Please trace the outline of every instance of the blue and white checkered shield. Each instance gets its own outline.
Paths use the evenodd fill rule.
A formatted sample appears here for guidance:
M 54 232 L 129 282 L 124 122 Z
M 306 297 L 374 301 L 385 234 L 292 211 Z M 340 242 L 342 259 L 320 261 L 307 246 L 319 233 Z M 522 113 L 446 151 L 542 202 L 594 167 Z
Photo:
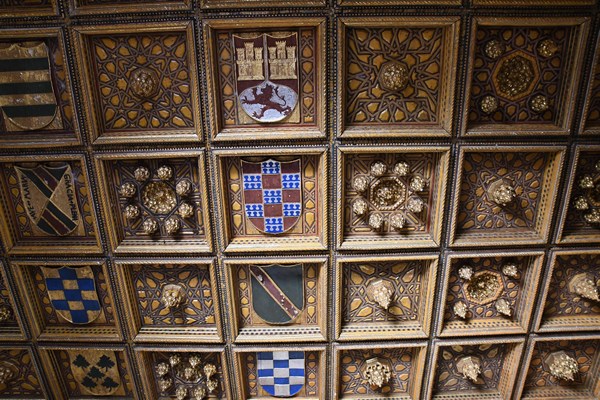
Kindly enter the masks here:
M 296 395 L 303 388 L 305 381 L 305 356 L 303 351 L 277 351 L 275 352 L 257 352 L 258 368 L 258 381 L 263 390 L 275 397 L 290 397 Z

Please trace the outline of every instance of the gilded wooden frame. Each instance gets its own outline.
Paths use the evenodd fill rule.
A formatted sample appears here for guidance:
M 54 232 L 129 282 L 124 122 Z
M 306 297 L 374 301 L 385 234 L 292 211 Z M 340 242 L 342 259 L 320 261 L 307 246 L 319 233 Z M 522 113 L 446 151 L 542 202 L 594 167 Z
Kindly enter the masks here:
M 6 29 L 0 30 L 0 40 L 17 39 L 56 38 L 64 61 L 65 77 L 65 89 L 68 94 L 73 115 L 73 132 L 51 133 L 36 133 L 36 131 L 31 131 L 26 134 L 24 138 L 22 132 L 11 133 L 7 132 L 2 132 L 2 137 L 0 140 L 0 148 L 14 148 L 18 149 L 24 146 L 31 147 L 42 147 L 75 146 L 81 144 L 81 137 L 79 127 L 79 121 L 78 108 L 74 97 L 70 74 L 71 66 L 70 60 L 67 55 L 64 38 L 63 28 L 57 27 L 52 28 L 18 29 Z
M 50 6 L 46 7 L 42 6 L 25 6 L 15 7 L 11 6 L 6 8 L 6 10 L 0 10 L 0 17 L 17 17 L 58 16 L 58 7 L 57 0 L 50 0 Z
M 112 4 L 104 2 L 97 5 L 80 5 L 78 0 L 69 0 L 68 5 L 69 14 L 79 16 L 79 15 L 98 14 L 108 14 L 130 12 L 136 12 L 163 11 L 168 10 L 172 11 L 187 10 L 191 10 L 191 0 L 179 0 L 176 2 L 166 2 L 158 1 L 142 3 L 130 2 L 129 4 L 125 4 L 115 1 Z
M 494 136 L 523 136 L 556 135 L 567 135 L 571 133 L 572 120 L 574 116 L 578 87 L 576 83 L 580 80 L 585 44 L 590 23 L 590 18 L 586 17 L 479 17 L 474 17 L 470 34 L 471 38 L 469 45 L 469 60 L 466 83 L 464 90 L 464 98 L 462 124 L 459 135 L 469 137 Z M 549 123 L 538 124 L 516 123 L 487 123 L 481 124 L 476 127 L 470 127 L 468 118 L 471 95 L 472 78 L 474 70 L 475 38 L 479 26 L 501 26 L 514 27 L 527 26 L 531 27 L 544 26 L 574 26 L 578 28 L 573 46 L 572 62 L 567 66 L 570 70 L 566 73 L 561 93 L 561 104 L 556 107 L 561 113 L 559 124 Z M 508 0 L 511 5 L 516 2 Z M 493 3 L 499 0 L 488 0 Z
M 502 344 L 508 345 L 509 349 L 504 359 L 503 366 L 498 384 L 498 392 L 494 393 L 489 391 L 481 393 L 482 398 L 493 398 L 503 400 L 508 400 L 519 397 L 511 397 L 516 380 L 519 366 L 525 344 L 525 337 L 491 337 L 483 339 L 471 339 L 439 340 L 435 341 L 432 354 L 430 354 L 429 365 L 429 374 L 423 399 L 434 399 L 465 400 L 474 399 L 480 392 L 468 390 L 469 391 L 453 391 L 439 395 L 433 394 L 433 388 L 437 373 L 437 361 L 440 356 L 440 348 L 450 346 L 472 346 Z
M 327 19 L 318 17 L 310 18 L 301 17 L 291 18 L 282 18 L 224 19 L 207 19 L 203 21 L 204 42 L 204 58 L 207 73 L 208 113 L 209 135 L 216 141 L 239 140 L 315 139 L 327 137 L 326 122 L 328 103 L 326 96 L 327 89 L 326 80 L 327 53 L 326 45 Z M 317 47 L 316 62 L 318 67 L 316 82 L 320 87 L 316 95 L 317 103 L 315 120 L 316 127 L 273 127 L 268 124 L 258 127 L 244 127 L 228 128 L 224 127 L 219 119 L 221 112 L 217 99 L 220 99 L 218 80 L 218 66 L 215 42 L 215 30 L 229 30 L 258 29 L 264 29 L 285 29 L 305 27 L 312 27 L 316 28 Z
M 534 311 L 534 304 L 544 262 L 544 251 L 508 251 L 504 252 L 498 251 L 477 251 L 479 252 L 455 253 L 447 253 L 444 258 L 444 275 L 442 293 L 437 310 L 437 336 L 445 337 L 485 336 L 499 334 L 527 334 L 531 318 Z M 447 301 L 450 273 L 454 260 L 480 258 L 500 257 L 508 259 L 519 256 L 530 256 L 532 260 L 530 264 L 526 266 L 526 271 L 520 270 L 520 274 L 526 274 L 523 285 L 520 289 L 521 295 L 520 304 L 518 310 L 513 310 L 514 314 L 510 319 L 504 318 L 491 318 L 478 321 L 454 322 L 450 328 L 444 321 L 444 314 Z
M 524 146 L 510 145 L 482 145 L 476 146 L 464 145 L 459 147 L 460 152 L 457 163 L 457 171 L 454 190 L 449 242 L 450 246 L 462 247 L 473 246 L 472 240 L 476 240 L 476 246 L 542 245 L 546 243 L 549 236 L 552 217 L 558 193 L 558 183 L 560 179 L 566 150 L 564 146 L 534 146 L 528 145 Z M 467 235 L 461 235 L 457 233 L 457 221 L 463 171 L 463 164 L 465 153 L 478 153 L 476 152 L 491 153 L 501 153 L 512 152 L 517 153 L 542 152 L 553 153 L 554 157 L 545 168 L 544 176 L 545 186 L 539 193 L 544 197 L 540 201 L 542 210 L 538 214 L 535 226 L 535 232 L 524 235 L 502 235 L 505 237 L 493 237 L 498 235 L 484 233 Z
M 158 397 L 153 397 L 161 392 L 156 388 L 155 382 L 152 378 L 154 367 L 150 361 L 150 352 L 183 352 L 206 353 L 216 353 L 220 354 L 221 371 L 225 385 L 224 391 L 226 399 L 232 399 L 231 388 L 229 377 L 229 366 L 224 347 L 220 346 L 203 346 L 169 347 L 165 347 L 154 345 L 145 345 L 141 346 L 135 346 L 133 350 L 136 362 L 141 375 L 142 387 L 145 398 L 156 398 L 164 399 L 171 398 L 162 396 Z
M 600 145 L 585 145 L 579 144 L 575 146 L 575 151 L 572 163 L 568 171 L 570 179 L 568 180 L 566 189 L 561 206 L 560 214 L 557 216 L 560 218 L 556 236 L 556 242 L 560 244 L 570 245 L 571 244 L 581 244 L 596 243 L 600 242 L 600 235 L 598 235 L 598 228 L 592 228 L 591 232 L 587 232 L 575 234 L 569 234 L 564 232 L 567 216 L 568 213 L 571 207 L 571 199 L 574 185 L 576 184 L 577 177 L 576 175 L 580 157 L 582 152 L 600 152 Z
M 97 254 L 102 252 L 102 248 L 98 226 L 98 220 L 94 206 L 93 195 L 86 165 L 86 156 L 78 154 L 64 153 L 57 154 L 0 156 L 0 163 L 9 162 L 17 163 L 24 162 L 40 163 L 44 162 L 77 161 L 81 163 L 81 172 L 86 183 L 87 195 L 90 205 L 90 212 L 93 217 L 94 238 L 88 238 L 80 237 L 80 243 L 75 243 L 78 239 L 73 240 L 69 245 L 70 251 L 85 254 Z M 67 244 L 61 238 L 57 238 L 44 245 L 44 240 L 38 241 L 32 240 L 30 245 L 19 241 L 16 236 L 16 227 L 13 221 L 12 210 L 7 209 L 8 205 L 6 190 L 4 186 L 4 182 L 0 182 L 0 198 L 3 200 L 0 204 L 0 233 L 8 255 L 33 255 L 64 254 L 63 246 Z
M 114 294 L 111 285 L 111 278 L 106 261 L 98 260 L 63 261 L 55 260 L 51 261 L 11 261 L 11 268 L 20 289 L 19 295 L 34 338 L 41 341 L 52 341 L 77 340 L 83 342 L 102 342 L 123 340 Z M 105 326 L 81 325 L 71 324 L 67 326 L 54 326 L 46 324 L 40 310 L 44 307 L 52 307 L 43 303 L 35 293 L 35 284 L 30 278 L 29 274 L 26 270 L 39 267 L 57 267 L 59 266 L 100 266 L 106 281 L 108 295 L 114 318 L 114 325 L 109 327 Z
M 119 286 L 121 294 L 124 298 L 128 329 L 134 342 L 139 343 L 153 342 L 170 343 L 184 342 L 197 343 L 219 343 L 223 341 L 222 326 L 219 297 L 219 292 L 217 286 L 217 274 L 213 259 L 209 258 L 179 259 L 127 259 L 121 258 L 114 261 L 117 273 Z M 215 327 L 175 326 L 143 326 L 140 313 L 137 307 L 137 298 L 133 292 L 139 289 L 134 286 L 131 273 L 131 267 L 135 265 L 155 265 L 165 263 L 177 265 L 195 265 L 208 267 L 210 277 L 211 291 L 215 314 Z
M 206 9 L 240 8 L 253 7 L 307 7 L 312 6 L 317 7 L 326 5 L 326 0 L 294 0 L 289 2 L 278 0 L 268 0 L 264 2 L 252 1 L 254 2 L 248 2 L 241 0 L 229 0 L 225 1 L 213 0 L 201 0 L 200 3 L 201 8 Z
M 535 322 L 535 330 L 540 333 L 585 331 L 590 330 L 597 330 L 600 325 L 600 314 L 589 314 L 558 316 L 552 316 L 552 323 L 548 323 L 548 319 L 544 317 L 545 307 L 550 288 L 549 289 L 555 270 L 559 268 L 557 264 L 557 257 L 562 256 L 585 255 L 585 254 L 594 255 L 600 255 L 600 250 L 596 249 L 551 249 L 549 266 L 545 275 L 544 283 L 539 298 Z
M 450 146 L 425 147 L 379 146 L 348 146 L 342 145 L 337 147 L 337 169 L 335 177 L 337 199 L 336 210 L 337 220 L 336 233 L 338 250 L 375 250 L 404 248 L 435 247 L 441 245 L 441 237 L 447 177 L 449 166 Z M 430 205 L 431 223 L 431 232 L 420 234 L 415 238 L 411 238 L 406 235 L 398 234 L 394 237 L 371 238 L 366 236 L 350 240 L 344 236 L 344 194 L 345 164 L 345 154 L 377 154 L 383 152 L 390 153 L 423 153 L 427 152 L 440 154 L 437 166 L 437 178 L 435 182 L 436 198 L 434 204 Z M 435 186 L 430 182 L 428 186 Z
M 340 387 L 340 376 L 342 368 L 341 357 L 341 353 L 345 350 L 384 349 L 392 349 L 411 348 L 418 349 L 418 355 L 411 365 L 413 372 L 410 377 L 408 395 L 390 397 L 383 393 L 362 397 L 359 399 L 378 399 L 383 397 L 391 399 L 404 400 L 419 400 L 425 371 L 425 363 L 428 345 L 423 341 L 416 342 L 397 342 L 375 343 L 377 342 L 361 343 L 343 344 L 333 343 L 331 353 L 332 367 L 330 370 L 330 377 L 331 387 L 330 398 L 335 400 L 347 398 L 352 399 L 358 398 L 353 396 L 346 397 L 340 395 L 339 391 Z
M 61 373 L 60 365 L 54 352 L 57 351 L 80 350 L 100 350 L 113 351 L 116 353 L 122 353 L 125 361 L 125 367 L 132 391 L 132 396 L 118 398 L 125 399 L 139 399 L 137 390 L 134 381 L 133 365 L 131 364 L 130 351 L 125 345 L 119 344 L 104 344 L 93 346 L 78 343 L 58 343 L 54 344 L 41 344 L 39 347 L 40 356 L 42 367 L 45 372 L 51 393 L 61 399 L 70 399 L 67 389 L 67 384 Z M 80 399 L 88 396 L 74 397 Z M 124 376 L 120 376 L 122 381 Z
M 147 253 L 159 254 L 184 252 L 193 253 L 207 253 L 212 251 L 212 232 L 209 214 L 211 209 L 208 202 L 208 186 L 205 165 L 205 154 L 203 150 L 160 151 L 156 150 L 144 153 L 124 152 L 104 152 L 94 154 L 94 160 L 97 170 L 100 192 L 102 210 L 112 249 L 117 254 L 136 253 L 134 254 Z M 119 220 L 121 211 L 115 209 L 111 201 L 112 195 L 108 175 L 109 168 L 106 164 L 113 160 L 119 160 L 175 158 L 183 158 L 185 157 L 193 157 L 198 159 L 198 164 L 201 189 L 202 219 L 205 232 L 205 240 L 195 239 L 190 241 L 163 238 L 154 240 L 151 244 L 143 243 L 136 243 L 136 239 L 126 239 L 121 228 Z
M 340 256 L 336 258 L 334 274 L 334 322 L 335 339 L 339 341 L 348 341 L 372 339 L 376 340 L 387 339 L 422 339 L 429 337 L 433 319 L 434 297 L 437 279 L 438 260 L 439 256 L 433 253 L 424 253 L 426 254 L 396 255 L 344 256 Z M 427 260 L 427 267 L 421 272 L 424 289 L 420 288 L 421 300 L 419 307 L 419 316 L 418 321 L 398 322 L 373 322 L 368 325 L 360 325 L 354 326 L 351 322 L 346 327 L 342 320 L 342 310 L 344 298 L 343 271 L 345 264 L 353 263 L 392 262 L 412 261 L 413 260 Z M 387 277 L 399 279 L 390 273 Z
M 232 374 L 235 378 L 235 385 L 237 388 L 236 399 L 244 400 L 248 399 L 259 400 L 273 399 L 271 396 L 267 396 L 249 397 L 246 384 L 246 375 L 243 368 L 241 357 L 243 353 L 270 351 L 310 351 L 319 352 L 319 370 L 318 374 L 319 384 L 318 389 L 319 393 L 319 397 L 301 396 L 295 396 L 294 399 L 301 400 L 317 400 L 325 398 L 327 391 L 327 386 L 326 382 L 328 365 L 326 364 L 327 354 L 327 344 L 317 345 L 313 344 L 299 345 L 273 345 L 269 346 L 265 345 L 237 345 L 232 345 L 233 367 Z
M 48 389 L 44 382 L 44 367 L 34 352 L 34 350 L 30 345 L 23 343 L 0 343 L 0 351 L 21 350 L 26 350 L 31 360 L 32 369 L 36 376 L 40 386 L 42 393 L 42 397 L 20 397 L 22 396 L 14 397 L 12 396 L 7 398 L 16 398 L 39 399 L 47 399 L 55 393 L 48 393 Z
M 337 40 L 338 45 L 337 54 L 338 70 L 336 76 L 337 82 L 336 107 L 337 135 L 342 138 L 399 137 L 451 137 L 454 120 L 454 99 L 457 71 L 458 44 L 460 36 L 460 17 L 367 17 L 339 18 Z M 348 127 L 345 120 L 346 92 L 347 53 L 346 32 L 347 27 L 375 27 L 379 28 L 399 26 L 411 28 L 432 27 L 444 27 L 443 52 L 443 64 L 440 81 L 439 123 L 425 124 L 395 123 L 390 126 L 354 126 Z M 441 1 L 435 2 L 423 1 L 423 3 L 442 3 L 451 4 L 453 1 Z M 381 3 L 358 0 L 357 4 Z M 355 3 L 355 0 L 347 0 L 342 3 Z M 393 3 L 404 3 L 402 2 L 389 2 Z
M 436 5 L 457 6 L 461 6 L 461 0 L 418 0 L 414 1 L 406 0 L 337 0 L 337 3 L 342 6 L 390 6 L 395 5 L 400 6 L 423 5 Z
M 278 342 L 285 343 L 292 342 L 297 343 L 310 341 L 315 342 L 326 341 L 328 336 L 327 331 L 329 315 L 328 298 L 328 267 L 329 263 L 326 257 L 307 257 L 264 257 L 248 259 L 237 259 L 229 258 L 222 261 L 222 268 L 226 278 L 229 308 L 229 330 L 230 336 L 235 343 L 272 343 L 276 336 Z M 272 264 L 292 264 L 313 265 L 318 268 L 316 303 L 318 310 L 318 322 L 316 326 L 291 323 L 284 325 L 277 325 L 271 326 L 267 324 L 263 325 L 244 327 L 240 326 L 238 290 L 239 286 L 233 273 L 233 269 L 239 265 L 270 265 Z
M 15 320 L 17 325 L 16 327 L 4 326 L 4 323 L 0 328 L 0 336 L 2 337 L 2 341 L 20 341 L 28 339 L 23 330 L 23 321 L 21 308 L 17 307 L 15 294 L 10 286 L 8 279 L 8 266 L 0 260 L 0 280 L 4 282 L 7 291 L 10 296 L 8 306 L 10 306 L 12 314 Z
M 530 7 L 534 6 L 537 7 L 558 7 L 562 6 L 566 7 L 583 6 L 590 6 L 594 4 L 594 0 L 528 0 L 527 2 L 523 2 L 516 0 L 472 0 L 473 6 L 487 6 L 491 7 L 500 6 L 523 7 Z
M 533 335 L 529 338 L 526 351 L 523 358 L 513 398 L 534 400 L 539 399 L 587 400 L 596 400 L 600 394 L 600 352 L 596 352 L 596 359 L 594 365 L 595 371 L 591 372 L 596 374 L 596 383 L 589 382 L 589 391 L 579 387 L 559 386 L 552 386 L 539 396 L 532 397 L 526 395 L 524 387 L 531 362 L 536 343 L 541 342 L 548 342 L 565 340 L 570 342 L 575 341 L 596 340 L 600 340 L 600 335 L 592 333 L 579 335 L 575 334 L 565 334 L 558 336 L 554 335 L 550 336 Z M 557 388 L 559 390 L 552 390 Z
M 597 123 L 596 126 L 587 126 L 587 122 L 594 79 L 597 70 L 600 70 L 600 32 L 595 38 L 596 49 L 595 49 L 593 58 L 586 85 L 583 91 L 585 93 L 583 109 L 580 118 L 579 135 L 595 135 L 600 134 L 600 124 Z
M 252 148 L 242 147 L 235 149 L 213 149 L 212 155 L 211 173 L 216 174 L 215 197 L 218 210 L 217 214 L 222 222 L 221 226 L 220 245 L 226 253 L 237 253 L 251 251 L 255 252 L 262 251 L 266 252 L 310 250 L 314 251 L 327 249 L 329 217 L 328 213 L 329 171 L 328 147 L 319 146 L 308 147 L 262 148 L 256 147 Z M 319 178 L 318 197 L 319 203 L 317 211 L 318 236 L 287 237 L 285 233 L 278 236 L 263 234 L 262 238 L 236 238 L 232 235 L 230 219 L 228 215 L 229 210 L 227 176 L 224 170 L 224 159 L 230 157 L 247 157 L 254 156 L 263 157 L 278 156 L 291 156 L 314 155 L 318 157 L 318 167 L 314 174 Z
M 84 26 L 76 26 L 71 32 L 76 51 L 78 62 L 78 73 L 82 80 L 81 84 L 84 98 L 89 99 L 85 104 L 84 110 L 86 115 L 87 127 L 94 144 L 154 143 L 171 142 L 202 142 L 202 125 L 200 97 L 196 71 L 197 71 L 196 41 L 194 33 L 194 25 L 192 21 L 149 24 L 127 24 Z M 88 38 L 98 35 L 159 33 L 161 32 L 178 32 L 185 33 L 186 37 L 187 60 L 189 65 L 188 71 L 191 93 L 192 113 L 194 124 L 194 128 L 168 129 L 142 129 L 130 130 L 125 133 L 112 131 L 104 133 L 97 121 L 99 113 L 97 93 L 93 86 L 96 77 L 92 75 L 93 66 Z

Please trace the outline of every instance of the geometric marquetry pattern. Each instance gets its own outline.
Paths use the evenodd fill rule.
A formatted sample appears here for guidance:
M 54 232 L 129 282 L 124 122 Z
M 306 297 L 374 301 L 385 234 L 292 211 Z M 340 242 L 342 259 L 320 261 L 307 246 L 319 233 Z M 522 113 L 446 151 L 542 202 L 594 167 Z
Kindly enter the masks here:
M 382 348 L 384 349 L 362 350 L 343 350 L 340 355 L 341 365 L 339 373 L 342 381 L 339 391 L 342 395 L 368 396 L 401 394 L 408 393 L 412 374 L 418 373 L 413 368 L 417 350 L 409 348 L 402 348 L 390 349 Z M 392 364 L 390 381 L 383 386 L 381 390 L 374 390 L 363 377 L 361 373 L 361 369 L 366 360 L 374 357 L 388 361 Z
M 507 344 L 481 344 L 479 345 L 461 345 L 445 346 L 440 348 L 440 353 L 438 357 L 436 377 L 433 388 L 434 392 L 440 394 L 448 391 L 471 390 L 475 391 L 487 389 L 497 389 L 502 372 L 504 357 L 507 350 Z M 457 360 L 466 356 L 476 356 L 481 362 L 481 373 L 476 384 L 464 377 L 460 372 L 456 364 Z
M 442 61 L 444 29 L 440 27 L 432 28 L 351 28 L 347 30 L 347 42 L 348 50 L 346 85 L 346 121 L 347 125 L 360 124 L 374 125 L 394 123 L 433 124 L 438 123 L 440 118 L 439 102 L 440 98 L 440 82 L 442 71 Z M 410 70 L 410 83 L 400 92 L 386 90 L 379 82 L 382 66 L 399 59 L 404 67 Z
M 132 281 L 133 285 L 132 290 L 136 297 L 136 302 L 142 321 L 142 326 L 172 326 L 181 325 L 208 326 L 215 325 L 215 316 L 214 299 L 212 290 L 209 270 L 208 266 L 162 264 L 160 265 L 135 265 L 131 267 Z M 162 288 L 168 284 L 184 284 L 186 299 L 184 306 L 170 308 L 165 306 L 161 301 Z
M 94 76 L 100 83 L 97 94 L 100 108 L 97 120 L 102 126 L 102 131 L 121 131 L 131 129 L 176 129 L 194 127 L 192 97 L 192 90 L 188 60 L 186 38 L 185 33 L 164 33 L 160 34 L 128 35 L 114 35 L 91 38 L 90 47 L 94 56 Z M 143 101 L 133 95 L 128 85 L 131 74 L 138 66 L 150 64 L 160 78 L 157 93 L 150 101 Z
M 37 374 L 32 361 L 30 351 L 23 349 L 4 349 L 0 348 L 0 360 L 3 362 L 8 362 L 11 366 L 15 368 L 15 378 L 9 381 L 7 386 L 0 384 L 0 396 L 3 398 L 12 397 L 19 398 L 42 398 L 43 394 Z

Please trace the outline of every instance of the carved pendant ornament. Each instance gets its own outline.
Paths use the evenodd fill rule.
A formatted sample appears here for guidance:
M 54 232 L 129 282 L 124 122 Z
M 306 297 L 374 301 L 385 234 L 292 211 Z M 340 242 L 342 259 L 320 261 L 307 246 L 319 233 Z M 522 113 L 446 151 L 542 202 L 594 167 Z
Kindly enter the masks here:
M 460 359 L 457 363 L 457 368 L 464 378 L 469 380 L 474 383 L 478 382 L 481 371 L 481 363 L 479 359 L 475 357 L 469 356 Z
M 394 299 L 394 287 L 393 283 L 386 279 L 376 279 L 370 281 L 367 285 L 367 297 L 373 302 L 379 305 L 379 306 L 387 311 L 391 303 Z
M 361 367 L 361 372 L 364 380 L 366 380 L 372 388 L 380 389 L 390 381 L 392 374 L 392 368 L 389 360 L 376 357 L 366 360 Z
M 600 296 L 597 284 L 594 280 L 594 277 L 585 273 L 581 273 L 574 276 L 568 283 L 568 287 L 570 292 L 582 298 L 589 300 L 596 301 L 596 302 L 600 301 Z
M 19 377 L 19 370 L 17 366 L 8 360 L 2 360 L 0 363 L 0 391 L 2 391 L 7 387 L 8 387 L 10 383 Z
M 579 189 L 582 194 L 574 199 L 572 206 L 575 210 L 581 214 L 585 223 L 593 227 L 600 228 L 600 160 L 597 160 L 594 166 L 594 174 L 586 174 L 577 178 L 576 181 Z
M 428 182 L 422 176 L 410 173 L 410 167 L 408 163 L 401 161 L 392 166 L 380 161 L 376 161 L 371 164 L 369 175 L 360 175 L 353 178 L 352 187 L 361 195 L 352 204 L 352 209 L 355 214 L 365 218 L 368 225 L 373 231 L 381 230 L 387 224 L 396 231 L 400 231 L 406 226 L 409 213 L 412 218 L 419 218 L 425 206 L 425 201 L 420 197 L 420 193 L 424 191 Z
M 551 375 L 557 379 L 567 381 L 573 381 L 575 376 L 579 371 L 579 366 L 576 360 L 568 355 L 563 351 L 559 351 L 549 354 L 544 361 L 545 366 L 549 371 Z
M 500 274 L 494 271 L 483 271 L 475 272 L 472 267 L 467 265 L 459 268 L 458 275 L 462 282 L 462 292 L 464 295 L 464 299 L 453 304 L 453 312 L 461 319 L 468 320 L 470 314 L 469 307 L 474 306 L 488 304 L 493 302 L 497 312 L 505 317 L 510 318 L 513 314 L 510 300 L 505 295 L 505 286 L 502 278 Z M 502 270 L 502 274 L 512 279 L 517 279 L 519 276 L 519 270 L 517 265 L 513 263 L 508 263 L 503 265 Z
M 218 372 L 216 367 L 213 363 L 204 362 L 201 354 L 189 353 L 173 353 L 168 356 L 168 361 L 163 361 L 159 362 L 155 365 L 156 379 L 158 389 L 162 395 L 173 396 L 179 400 L 189 399 L 200 400 L 210 397 L 215 394 L 219 384 L 219 380 L 215 378 Z
M 0 324 L 5 323 L 11 320 L 13 315 L 12 308 L 6 304 L 2 304 L 1 306 L 0 304 Z
M 134 172 L 134 181 L 127 181 L 120 184 L 118 192 L 120 196 L 128 200 L 122 211 L 126 219 L 132 221 L 143 219 L 141 229 L 145 235 L 154 235 L 162 231 L 170 236 L 177 236 L 182 226 L 182 221 L 194 217 L 194 207 L 187 198 L 194 192 L 193 183 L 187 178 L 176 180 L 173 168 L 167 165 L 163 165 L 152 171 L 144 166 L 137 167 Z
M 298 41 L 297 33 L 282 33 L 262 34 L 254 33 L 241 36 L 233 35 L 233 41 L 237 70 L 237 91 L 242 110 L 251 118 L 257 122 L 264 123 L 272 123 L 281 121 L 290 116 L 296 107 L 299 95 L 297 51 Z

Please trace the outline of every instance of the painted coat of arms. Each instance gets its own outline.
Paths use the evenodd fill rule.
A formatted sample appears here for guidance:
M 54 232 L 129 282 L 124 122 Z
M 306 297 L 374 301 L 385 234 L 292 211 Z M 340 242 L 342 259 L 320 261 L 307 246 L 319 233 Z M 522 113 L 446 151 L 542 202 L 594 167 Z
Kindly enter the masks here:
M 303 351 L 278 351 L 274 352 L 257 352 L 258 372 L 258 382 L 263 389 L 272 396 L 277 397 L 290 397 L 296 395 L 303 387 L 305 383 L 305 355 Z
M 97 319 L 101 312 L 101 306 L 98 297 L 92 269 L 88 266 L 74 268 L 67 267 L 55 268 L 41 267 L 50 301 L 55 310 L 61 317 L 74 324 L 88 324 Z
M 81 225 L 81 219 L 77 202 L 73 174 L 70 166 L 66 164 L 58 167 L 39 165 L 33 168 L 28 168 L 15 166 L 19 182 L 21 197 L 27 214 L 30 220 L 44 233 L 51 236 L 64 236 L 70 234 Z
M 302 265 L 297 265 L 288 266 L 274 265 L 261 267 L 257 266 L 250 266 L 252 299 L 252 306 L 254 311 L 261 319 L 270 324 L 284 324 L 292 322 L 300 315 L 304 307 L 304 277 Z
M 14 43 L 6 47 L 0 47 L 0 106 L 7 131 L 37 130 L 46 128 L 61 129 L 63 125 L 53 87 L 50 66 L 48 48 L 45 43 L 36 43 L 32 44 L 28 43 Z
M 247 34 L 243 36 L 233 35 L 237 70 L 237 92 L 241 107 L 248 116 L 256 121 L 266 123 L 278 122 L 290 116 L 298 103 L 298 94 L 299 88 L 297 72 L 297 33 L 288 33 L 254 34 Z
M 108 396 L 114 393 L 121 385 L 119 372 L 115 352 L 110 350 L 68 350 L 71 370 L 75 379 L 82 390 L 86 393 L 96 396 Z
M 243 188 L 245 208 L 245 213 L 250 222 L 261 232 L 271 234 L 279 234 L 290 230 L 300 218 L 302 211 L 301 173 L 301 163 L 300 159 L 287 162 L 281 162 L 270 159 L 262 162 L 252 162 L 242 161 Z

